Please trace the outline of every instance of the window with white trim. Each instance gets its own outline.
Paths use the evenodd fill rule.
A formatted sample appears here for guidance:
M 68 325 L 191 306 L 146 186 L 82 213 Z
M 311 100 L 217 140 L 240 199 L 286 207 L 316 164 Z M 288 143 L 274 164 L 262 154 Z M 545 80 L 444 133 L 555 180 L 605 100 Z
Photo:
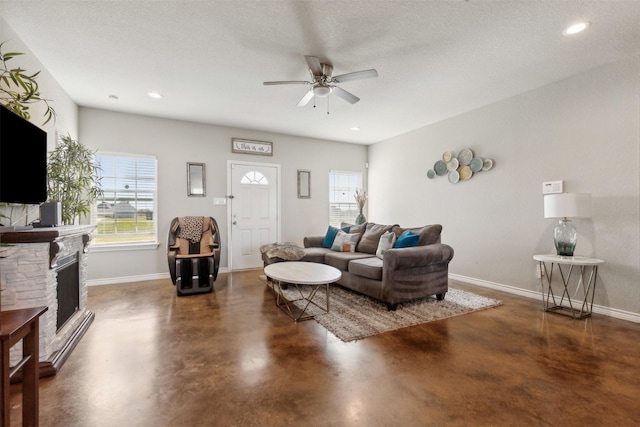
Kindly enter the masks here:
M 354 224 L 359 211 L 355 196 L 356 189 L 362 188 L 362 174 L 354 172 L 330 171 L 329 178 L 329 192 L 330 224 L 339 228 L 342 222 Z
M 124 154 L 103 153 L 97 152 L 95 162 L 99 167 L 98 173 L 104 195 L 95 202 L 93 211 L 94 219 L 93 223 L 97 225 L 94 235 L 94 244 L 101 246 L 109 246 L 150 243 L 157 244 L 157 161 L 155 157 Z

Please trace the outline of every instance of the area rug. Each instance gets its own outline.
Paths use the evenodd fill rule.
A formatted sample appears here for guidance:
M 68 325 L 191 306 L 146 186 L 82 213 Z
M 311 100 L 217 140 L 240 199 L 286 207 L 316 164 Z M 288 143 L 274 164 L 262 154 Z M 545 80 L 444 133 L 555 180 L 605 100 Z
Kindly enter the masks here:
M 435 297 L 424 298 L 400 305 L 396 311 L 389 311 L 385 304 L 368 297 L 350 291 L 339 286 L 331 286 L 330 297 L 330 313 L 325 313 L 312 305 L 307 309 L 308 313 L 313 314 L 316 322 L 323 326 L 341 340 L 347 342 L 390 331 L 419 324 L 474 312 L 501 305 L 503 301 L 480 296 L 470 292 L 450 288 L 443 301 L 437 301 Z M 316 294 L 313 301 L 322 307 L 326 306 L 326 296 L 323 289 Z M 290 300 L 296 299 L 299 295 L 293 286 L 283 291 L 283 295 Z M 302 302 L 294 303 L 300 307 Z M 272 283 L 265 281 L 270 287 Z

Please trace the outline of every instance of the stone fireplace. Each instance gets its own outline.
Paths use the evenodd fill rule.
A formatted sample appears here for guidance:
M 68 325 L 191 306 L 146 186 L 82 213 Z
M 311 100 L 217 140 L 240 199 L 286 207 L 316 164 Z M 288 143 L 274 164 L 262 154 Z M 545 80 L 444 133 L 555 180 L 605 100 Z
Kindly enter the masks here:
M 44 306 L 50 309 L 40 317 L 40 376 L 55 375 L 92 322 L 95 315 L 87 308 L 87 250 L 94 226 L 64 226 L 59 227 L 10 232 L 0 234 L 0 241 L 4 244 L 9 244 L 0 260 L 0 269 L 1 307 L 2 311 L 15 309 Z M 13 367 L 21 358 L 22 348 L 19 344 L 12 349 L 10 362 Z

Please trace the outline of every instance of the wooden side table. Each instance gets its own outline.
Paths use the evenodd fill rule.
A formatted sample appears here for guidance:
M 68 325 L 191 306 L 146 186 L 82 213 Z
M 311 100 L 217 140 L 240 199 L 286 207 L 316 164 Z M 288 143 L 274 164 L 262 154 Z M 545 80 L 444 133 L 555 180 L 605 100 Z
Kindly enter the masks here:
M 540 282 L 542 289 L 544 311 L 553 311 L 579 319 L 591 316 L 598 270 L 598 266 L 605 261 L 598 259 L 578 256 L 568 257 L 553 255 L 534 255 L 533 259 L 538 261 L 540 270 Z M 572 301 L 569 290 L 572 274 L 577 270 L 578 279 L 575 292 L 581 287 L 583 291 L 579 301 Z M 552 285 L 554 269 L 560 274 L 563 287 L 560 297 L 554 293 Z
M 22 426 L 37 426 L 39 421 L 38 417 L 39 407 L 39 395 L 38 390 L 39 384 L 39 318 L 49 307 L 30 308 L 5 311 L 1 313 L 0 335 L 1 341 L 1 363 L 0 388 L 2 395 L 2 401 L 1 405 L 2 413 L 0 427 L 10 427 L 10 380 L 13 375 L 22 368 L 23 372 L 22 391 Z M 10 368 L 10 348 L 19 342 L 23 340 L 23 359 L 15 366 Z

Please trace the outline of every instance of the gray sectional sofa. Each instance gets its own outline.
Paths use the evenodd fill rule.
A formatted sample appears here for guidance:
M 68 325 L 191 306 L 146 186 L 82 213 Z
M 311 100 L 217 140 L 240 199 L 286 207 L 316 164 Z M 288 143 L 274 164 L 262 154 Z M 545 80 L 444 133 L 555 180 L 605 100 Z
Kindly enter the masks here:
M 384 302 L 390 310 L 395 310 L 399 304 L 420 298 L 435 295 L 438 300 L 443 300 L 448 289 L 448 265 L 453 257 L 454 251 L 450 246 L 441 243 L 442 226 L 438 224 L 414 228 L 403 228 L 398 225 L 383 225 L 369 222 L 361 225 L 342 228 L 357 240 L 354 252 L 348 251 L 343 252 L 336 248 L 327 247 L 327 236 L 304 237 L 305 254 L 301 261 L 316 262 L 328 264 L 342 271 L 342 277 L 337 283 L 342 286 Z M 391 248 L 380 254 L 380 238 L 388 240 L 393 237 L 397 241 L 402 235 L 412 235 L 415 245 L 411 247 Z

